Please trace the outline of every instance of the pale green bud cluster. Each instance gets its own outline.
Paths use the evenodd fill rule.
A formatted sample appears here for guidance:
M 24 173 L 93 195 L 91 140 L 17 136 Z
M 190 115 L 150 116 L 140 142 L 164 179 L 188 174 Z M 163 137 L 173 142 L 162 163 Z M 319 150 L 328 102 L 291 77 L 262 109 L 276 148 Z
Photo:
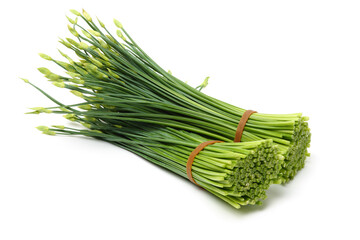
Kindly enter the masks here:
M 71 9 L 70 12 L 77 16 L 81 16 L 81 15 L 78 11 Z
M 22 79 L 25 83 L 29 83 L 29 80 L 24 78 L 19 78 Z
M 68 29 L 70 32 L 71 33 L 76 37 L 79 37 L 80 36 L 78 32 L 73 28 L 69 25 L 68 24 Z
M 53 82 L 52 84 L 57 87 L 61 88 L 65 88 L 65 86 L 66 86 L 64 82 Z
M 117 26 L 115 27 L 122 28 L 123 28 L 122 24 L 117 20 L 115 19 L 113 20 L 115 25 Z
M 94 86 L 90 86 L 92 90 L 93 89 L 98 90 L 102 90 L 103 88 L 102 87 Z
M 38 67 L 38 71 L 44 74 L 45 75 L 51 74 L 51 71 L 48 69 L 44 67 L 40 67 L 39 69 Z
M 119 37 L 123 40 L 126 41 L 126 38 L 123 36 L 122 32 L 118 29 L 116 32 Z
M 39 53 L 39 56 L 44 59 L 47 60 L 51 61 L 53 59 L 51 57 L 45 54 L 41 53 Z
M 88 59 L 98 67 L 101 68 L 105 66 L 99 61 L 94 58 L 90 58 Z
M 60 38 L 59 42 L 64 45 L 64 46 L 68 48 L 72 48 L 72 45 L 67 42 L 64 40 Z
M 88 33 L 89 32 L 93 35 L 97 37 L 100 37 L 102 35 L 100 33 L 91 29 L 88 29 Z
M 68 79 L 72 82 L 78 84 L 84 84 L 85 82 L 85 81 L 81 79 L 71 78 L 72 79 Z
M 47 109 L 42 107 L 36 107 L 32 108 L 29 108 L 36 111 L 32 112 L 32 113 L 36 114 L 43 113 L 52 113 L 52 110 Z
M 58 82 L 62 82 L 61 77 L 62 76 L 52 73 L 48 75 L 45 75 L 45 77 L 46 77 L 51 81 Z
M 59 50 L 58 50 L 60 54 L 68 60 L 70 64 L 74 64 L 75 63 L 73 59 L 72 59 L 67 55 L 61 51 Z
M 63 117 L 71 121 L 76 121 L 77 119 L 76 115 L 74 114 L 65 114 L 67 115 L 63 115 Z
M 67 41 L 72 45 L 76 47 L 79 47 L 79 43 L 74 40 L 70 38 L 66 38 Z
M 106 42 L 100 39 L 99 42 L 101 46 L 102 47 L 106 49 L 110 49 L 110 46 L 106 43 L 104 43 Z
M 117 43 L 115 39 L 111 36 L 110 35 L 106 35 L 107 38 L 114 43 Z
M 90 47 L 84 42 L 82 40 L 79 44 L 79 48 L 83 50 L 86 50 Z
M 86 105 L 82 105 L 78 106 L 80 109 L 87 110 L 91 110 L 92 108 L 92 106 L 88 104 L 84 104 Z
M 90 129 L 91 128 L 91 124 L 86 123 L 82 122 L 81 124 L 85 127 Z
M 71 72 L 66 72 L 66 74 L 67 74 L 73 78 L 77 78 L 81 77 L 81 75 L 77 73 Z
M 96 118 L 87 116 L 85 116 L 85 119 L 88 121 L 95 122 L 96 120 Z
M 85 63 L 83 64 L 86 70 L 90 72 L 94 72 L 94 73 L 98 71 L 98 67 L 90 63 Z
M 198 86 L 195 88 L 198 89 L 200 91 L 208 85 L 208 81 L 209 77 L 206 77 L 204 81 L 202 82 L 204 83 L 202 83 Z
M 91 132 L 98 133 L 104 133 L 102 131 L 98 130 L 90 130 Z
M 77 24 L 77 22 L 78 18 L 76 16 L 75 20 L 71 19 L 70 17 L 66 16 L 66 17 L 71 24 Z
M 121 77 L 115 73 L 109 68 L 107 68 L 108 71 L 111 76 L 118 79 Z
M 84 97 L 83 93 L 80 92 L 76 90 L 71 90 L 70 92 L 76 96 L 83 98 Z
M 51 135 L 55 135 L 56 134 L 55 132 L 50 130 L 48 127 L 44 126 L 38 126 L 37 129 L 41 131 L 42 131 L 43 134 Z
M 91 34 L 88 34 L 90 33 L 84 30 L 82 30 L 82 33 L 88 38 L 92 38 Z
M 65 129 L 65 126 L 61 125 L 52 125 L 52 127 L 57 128 L 63 130 Z
M 63 107 L 59 107 L 60 110 L 64 112 L 69 112 L 71 111 Z
M 106 28 L 105 27 L 104 23 L 97 18 L 97 19 L 99 23 L 102 28 Z
M 83 8 L 82 13 L 84 17 L 87 21 L 92 22 L 92 19 L 88 13 L 87 13 Z

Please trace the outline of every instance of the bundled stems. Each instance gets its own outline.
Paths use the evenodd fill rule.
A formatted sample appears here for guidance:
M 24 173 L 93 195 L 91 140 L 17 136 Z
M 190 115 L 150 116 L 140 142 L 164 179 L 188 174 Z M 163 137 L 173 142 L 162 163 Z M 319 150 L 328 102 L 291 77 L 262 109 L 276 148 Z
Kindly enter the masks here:
M 275 114 L 253 113 L 247 122 L 240 143 L 233 143 L 237 126 L 245 110 L 209 96 L 188 85 L 164 70 L 141 49 L 118 21 L 114 20 L 117 30 L 117 37 L 113 36 L 99 19 L 99 27 L 86 11 L 81 13 L 71 10 L 78 17 L 74 20 L 70 18 L 69 30 L 77 39 L 61 39 L 60 43 L 77 55 L 80 59 L 74 60 L 64 53 L 60 52 L 67 62 L 56 60 L 44 54 L 39 55 L 45 59 L 53 62 L 65 70 L 66 75 L 58 75 L 45 68 L 38 68 L 56 87 L 64 88 L 82 99 L 80 103 L 66 105 L 56 100 L 42 90 L 30 83 L 57 105 L 53 107 L 43 108 L 33 108 L 33 113 L 50 113 L 63 114 L 67 119 L 81 123 L 87 130 L 64 128 L 40 128 L 46 134 L 84 135 L 108 141 L 137 154 L 182 176 L 186 176 L 184 169 L 184 162 L 189 151 L 204 140 L 213 139 L 225 141 L 208 147 L 197 157 L 221 162 L 226 154 L 234 153 L 237 157 L 231 160 L 235 165 L 230 169 L 224 165 L 228 175 L 214 184 L 208 182 L 216 180 L 205 177 L 203 172 L 216 170 L 206 168 L 195 171 L 194 175 L 201 186 L 234 206 L 244 204 L 255 203 L 264 198 L 264 190 L 272 183 L 286 183 L 304 166 L 311 135 L 307 120 L 301 113 L 287 114 Z M 245 192 L 243 184 L 249 184 L 250 189 L 263 189 L 251 193 Z M 209 158 L 213 151 L 223 153 L 215 159 Z M 201 89 L 207 85 L 208 77 L 197 89 Z M 84 25 L 78 24 L 78 18 L 82 19 Z M 255 177 L 255 172 L 260 174 Z

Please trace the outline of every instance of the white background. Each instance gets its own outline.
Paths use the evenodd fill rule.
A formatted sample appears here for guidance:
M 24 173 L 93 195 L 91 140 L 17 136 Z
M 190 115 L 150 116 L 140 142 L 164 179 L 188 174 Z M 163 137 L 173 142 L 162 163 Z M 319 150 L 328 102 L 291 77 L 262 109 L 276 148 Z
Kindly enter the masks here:
M 321 1 L 317 0 L 301 1 L 104 1 L 8 1 L 1 4 L 1 36 L 1 94 L 0 197 L 0 240 L 21 239 L 216 239 L 359 239 L 359 173 L 360 169 L 359 140 L 360 14 L 360 1 Z M 110 144 L 80 137 L 53 137 L 40 134 L 34 127 L 41 125 L 61 124 L 65 122 L 61 116 L 37 115 L 24 115 L 29 107 L 53 105 L 34 89 L 17 78 L 26 77 L 53 95 L 72 103 L 72 95 L 53 87 L 35 68 L 52 66 L 37 55 L 40 51 L 60 59 L 58 37 L 68 37 L 65 14 L 72 8 L 79 10 L 84 7 L 93 17 L 97 16 L 106 24 L 112 26 L 112 18 L 119 19 L 137 42 L 162 66 L 194 87 L 200 84 L 206 76 L 210 76 L 209 86 L 205 89 L 206 93 L 241 107 L 267 113 L 284 113 L 301 112 L 310 117 L 309 123 L 312 130 L 311 155 L 305 167 L 292 182 L 284 186 L 272 186 L 268 192 L 268 197 L 263 206 L 247 207 L 236 210 L 187 181 Z

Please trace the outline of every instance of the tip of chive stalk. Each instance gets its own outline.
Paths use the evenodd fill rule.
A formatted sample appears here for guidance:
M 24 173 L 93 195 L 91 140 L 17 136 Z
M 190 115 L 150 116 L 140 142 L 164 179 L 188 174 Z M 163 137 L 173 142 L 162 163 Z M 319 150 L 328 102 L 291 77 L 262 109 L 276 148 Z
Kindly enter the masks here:
M 88 33 L 89 32 L 93 35 L 97 37 L 100 37 L 102 35 L 100 33 L 94 30 L 90 29 L 88 29 Z
M 24 78 L 19 78 L 22 80 L 26 83 L 29 83 L 29 80 Z
M 52 113 L 52 111 L 43 107 L 34 107 L 29 109 L 33 110 L 38 113 Z
M 63 115 L 63 117 L 71 121 L 74 121 L 78 119 L 76 117 L 75 114 L 65 114 L 67 115 Z
M 115 19 L 113 20 L 115 25 L 119 28 L 123 28 L 122 24 L 117 20 Z
M 75 37 L 79 37 L 80 36 L 78 32 L 73 28 L 69 25 L 67 25 L 68 29 L 72 35 L 73 34 Z
M 208 85 L 208 81 L 210 77 L 209 76 L 205 78 L 205 79 L 200 85 L 195 88 L 196 89 L 198 89 L 200 91 Z
M 39 69 L 38 67 L 38 71 L 45 75 L 50 74 L 51 74 L 51 71 L 48 69 L 44 67 L 40 67 Z
M 41 53 L 39 53 L 39 56 L 44 59 L 47 60 L 51 61 L 53 59 L 51 57 L 45 54 Z
M 81 16 L 81 14 L 77 11 L 73 9 L 71 9 L 70 12 L 77 16 Z
M 92 22 L 92 19 L 88 13 L 83 9 L 82 8 L 82 13 L 86 20 L 90 22 Z
M 103 22 L 98 19 L 100 18 L 97 18 L 97 19 L 99 23 L 102 28 L 105 28 L 105 26 Z
M 50 136 L 56 135 L 56 132 L 49 130 L 48 131 L 44 131 L 41 133 L 48 135 L 52 135 Z
M 53 85 L 60 88 L 65 88 L 65 83 L 63 82 L 58 82 L 54 81 L 56 82 L 52 82 Z
M 83 97 L 83 93 L 80 92 L 75 90 L 71 90 L 70 92 L 76 96 L 83 98 L 84 96 Z
M 65 128 L 65 126 L 61 125 L 53 125 L 51 126 L 62 130 L 66 129 Z
M 40 126 L 36 127 L 38 130 L 42 131 L 43 134 L 49 135 L 53 135 L 57 134 L 53 131 L 49 130 L 49 128 L 45 126 Z
M 39 131 L 47 131 L 50 129 L 46 126 L 40 126 L 36 127 Z
M 66 17 L 71 24 L 76 24 L 77 18 L 74 20 L 67 16 Z

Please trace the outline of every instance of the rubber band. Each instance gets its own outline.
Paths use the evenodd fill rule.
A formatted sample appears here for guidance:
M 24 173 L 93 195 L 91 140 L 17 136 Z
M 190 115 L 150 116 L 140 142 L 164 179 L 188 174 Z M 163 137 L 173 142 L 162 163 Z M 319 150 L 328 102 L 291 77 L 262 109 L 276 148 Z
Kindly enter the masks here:
M 186 166 L 186 170 L 188 178 L 190 181 L 199 186 L 201 185 L 197 184 L 192 175 L 192 165 L 196 156 L 207 146 L 216 143 L 222 142 L 224 141 L 213 140 L 211 141 L 207 141 L 200 144 L 192 151 L 188 158 L 188 160 Z
M 250 110 L 246 110 L 242 116 L 239 122 L 236 132 L 234 140 L 234 142 L 240 142 L 242 137 L 243 132 L 246 124 L 249 118 L 253 113 L 257 113 L 256 111 Z

